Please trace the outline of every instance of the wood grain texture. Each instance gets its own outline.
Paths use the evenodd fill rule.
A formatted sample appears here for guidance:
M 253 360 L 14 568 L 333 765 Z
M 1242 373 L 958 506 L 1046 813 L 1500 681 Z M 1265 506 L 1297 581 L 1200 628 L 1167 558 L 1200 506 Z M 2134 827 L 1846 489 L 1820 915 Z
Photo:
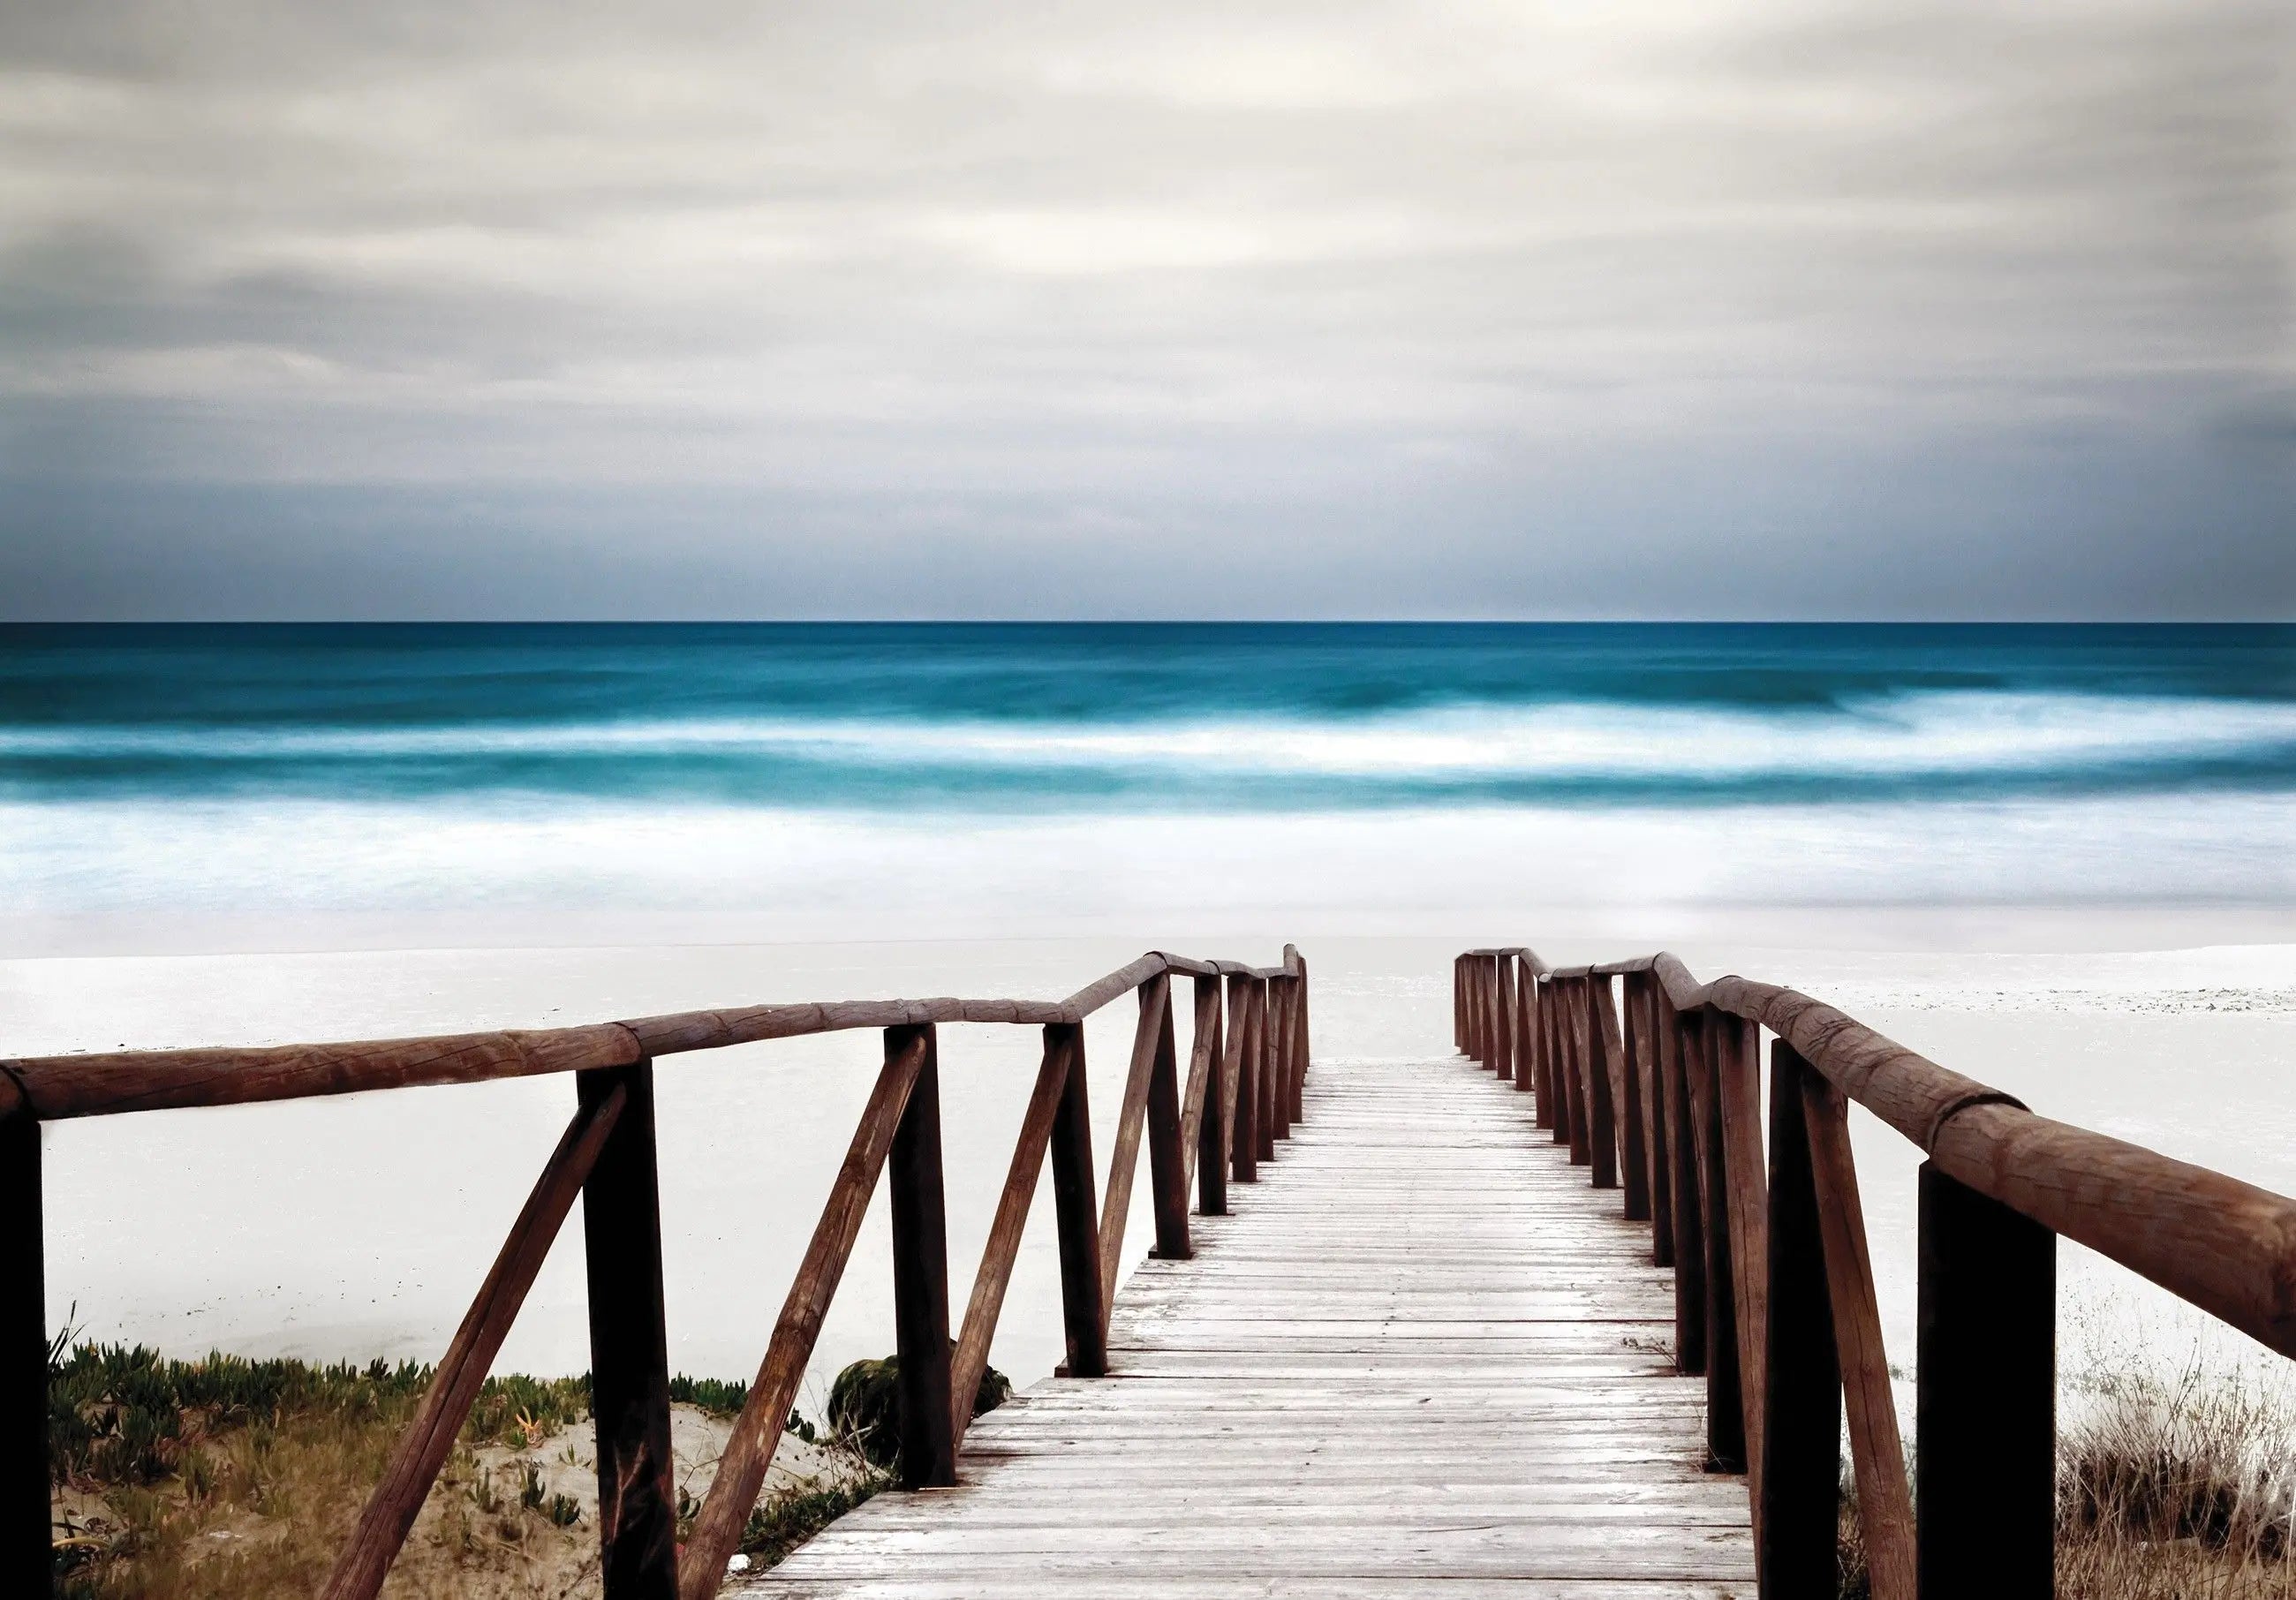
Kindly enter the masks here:
M 1103 1322 L 1105 1325 L 1119 1271 L 1125 1234 L 1149 1110 L 1149 1098 L 1168 1021 L 1169 979 L 1160 971 L 1140 986 L 1139 1016 L 1103 1197 L 1099 1230 Z
M 1198 1218 L 1194 1260 L 1142 1264 L 1115 1303 L 1109 1379 L 1044 1381 L 972 1426 L 955 1489 L 880 1496 L 737 1592 L 788 1596 L 936 1596 L 985 1600 L 1086 1596 L 1259 1596 L 1579 1600 L 1753 1599 L 1752 1548 L 1744 1484 L 1704 1472 L 1701 1387 L 1671 1371 L 1671 1301 L 1642 1235 L 1538 1129 L 1513 1088 L 1456 1056 L 1444 1063 L 1316 1063 L 1292 1141 L 1256 1186 L 1231 1191 L 1232 1217 Z
M 326 1600 L 370 1600 L 379 1590 L 457 1436 L 495 1357 L 561 1227 L 627 1102 L 627 1088 L 619 1085 L 580 1105 L 545 1165 L 440 1363 L 411 1424 L 402 1434 L 322 1593 Z
M 1694 1040 L 1693 1023 L 1675 1012 L 1661 992 L 1658 997 L 1660 1074 L 1668 1105 L 1668 1183 L 1672 1211 L 1676 1332 L 1675 1349 L 1678 1370 L 1689 1376 L 1704 1374 L 1706 1355 L 1703 1201 L 1697 1155 L 1698 1134 L 1685 1060 Z
M 1304 964 L 1288 945 L 1283 964 L 1265 969 L 1152 951 L 1061 1001 L 952 997 L 811 1002 L 698 1010 L 571 1027 L 272 1046 L 108 1052 L 0 1061 L 0 1094 L 26 1095 L 41 1120 L 278 1100 L 624 1066 L 662 1055 L 830 1031 L 950 1023 L 1042 1025 L 1079 1022 L 1118 996 L 1172 970 L 1192 974 L 1304 975 Z
M 718 1472 L 685 1547 L 679 1572 L 681 1600 L 707 1600 L 715 1594 L 761 1488 L 805 1370 L 928 1049 L 925 1038 L 917 1036 L 882 1068 L 778 1318 L 748 1398 L 720 1456 Z
M 1048 1058 L 1057 1049 L 1064 1061 L 1062 1087 L 1050 1145 L 1062 1278 L 1066 1371 L 1081 1377 L 1097 1376 L 1106 1371 L 1104 1307 L 1100 1277 L 1099 1211 L 1096 1205 L 1083 1029 L 1077 1023 L 1046 1028 L 1045 1045 Z
M 1232 1088 L 1226 1080 L 1222 1012 L 1222 982 L 1217 976 L 1194 978 L 1193 1036 L 1187 1090 L 1183 1110 L 1183 1142 L 1196 1189 L 1198 1208 L 1206 1215 L 1226 1215 L 1229 1117 L 1232 1113 Z
M 949 1402 L 953 1439 L 960 1443 L 972 1421 L 972 1402 L 987 1366 L 993 1339 L 1066 1085 L 1068 1055 L 1063 1040 L 1048 1038 L 991 1225 L 951 1363 Z
M 1593 984 L 1594 1011 L 1591 1021 L 1603 1052 L 1617 1112 L 1620 1176 L 1623 1202 L 1623 1214 L 1629 1221 L 1649 1221 L 1651 1208 L 1641 1076 L 1613 993 L 1613 979 L 1598 977 Z
M 1774 1046 L 1774 1072 L 1793 1071 L 1801 1095 L 1836 1351 L 1843 1384 L 1849 1437 L 1873 1600 L 1916 1600 L 1914 1515 L 1848 1126 L 1846 1097 L 1781 1041 Z
M 1931 1062 L 1821 1001 L 1794 990 L 1731 975 L 1702 984 L 1669 952 L 1595 969 L 1551 969 L 1557 977 L 1589 971 L 1648 971 L 1675 1010 L 1688 1013 L 1707 1006 L 1760 1025 L 1784 1038 L 1837 1088 L 1898 1130 L 1964 1186 L 2100 1252 L 2280 1352 L 2296 1358 L 2296 1201 L 2135 1145 L 2034 1114 L 2014 1097 Z
M 1252 1012 L 1255 986 L 1243 978 L 1226 979 L 1227 1023 L 1226 1044 L 1233 1057 L 1227 1074 L 1234 1086 L 1231 1120 L 1231 1176 L 1235 1182 L 1248 1184 L 1258 1180 L 1259 1094 L 1258 1067 L 1254 1053 Z
M 1767 1301 L 1767 1223 L 1768 1177 L 1762 1136 L 1762 1083 L 1757 1030 L 1738 1019 L 1724 1017 L 1713 1035 L 1733 1286 L 1732 1298 L 1745 1467 L 1751 1473 L 1759 1472 L 1765 1399 L 1763 1355 Z
M 672 1453 L 653 1090 L 651 1063 L 577 1074 L 578 1095 L 585 1106 L 621 1092 L 625 1104 L 581 1190 L 599 1499 L 597 1518 L 603 1600 L 674 1600 L 676 1587 L 676 1500 Z
M 945 1485 L 954 1481 L 955 1437 L 949 1331 L 946 1216 L 936 1030 L 931 1026 L 886 1030 L 886 1062 L 898 1063 L 920 1038 L 925 1048 L 893 1137 L 887 1165 L 899 1393 L 899 1478 L 905 1489 Z

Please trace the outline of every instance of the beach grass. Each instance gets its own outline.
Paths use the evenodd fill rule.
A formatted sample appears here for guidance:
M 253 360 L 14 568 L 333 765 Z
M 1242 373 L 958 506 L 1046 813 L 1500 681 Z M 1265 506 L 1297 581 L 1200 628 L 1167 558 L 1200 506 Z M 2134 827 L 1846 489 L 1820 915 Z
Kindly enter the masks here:
M 186 1362 L 149 1350 L 59 1340 L 51 1348 L 48 1431 L 56 1513 L 54 1596 L 70 1600 L 202 1600 L 313 1594 L 321 1585 L 433 1374 L 416 1363 L 316 1364 L 217 1354 Z M 391 1596 L 570 1596 L 597 1592 L 594 1497 L 566 1492 L 589 1474 L 576 1444 L 586 1446 L 590 1380 L 507 1374 L 488 1380 L 384 1589 Z M 774 1486 L 750 1516 L 742 1547 L 755 1565 L 769 1565 L 886 1481 L 858 1451 L 826 1440 L 819 1475 Z M 745 1383 L 679 1375 L 671 1384 L 673 1405 L 726 1425 L 748 1395 Z M 699 1501 L 681 1486 L 681 1538 Z M 816 1429 L 793 1413 L 791 1430 L 810 1445 Z
M 2062 1422 L 2058 1439 L 2054 1591 L 2058 1600 L 2284 1600 L 2296 1596 L 2296 1413 L 2284 1393 L 2195 1365 L 2169 1374 L 2141 1367 L 2084 1378 L 2078 1409 Z M 1854 1485 L 1845 1472 L 1841 1489 L 1838 1542 L 1841 1600 L 1867 1600 L 1870 1591 Z

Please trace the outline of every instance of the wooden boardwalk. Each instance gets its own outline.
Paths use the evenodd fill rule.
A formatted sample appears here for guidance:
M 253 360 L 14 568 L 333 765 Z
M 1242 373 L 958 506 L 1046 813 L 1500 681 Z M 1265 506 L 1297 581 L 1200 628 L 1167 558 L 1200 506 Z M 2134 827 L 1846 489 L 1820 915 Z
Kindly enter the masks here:
M 1231 1217 L 1195 1218 L 1195 1259 L 1143 1264 L 1115 1302 L 1108 1379 L 1044 1381 L 972 1426 L 962 1450 L 957 1488 L 882 1495 L 736 1592 L 785 1596 L 1390 1596 L 1421 1593 L 1585 1600 L 1754 1595 L 1754 1558 L 1744 1479 L 1704 1473 L 1704 1383 L 1673 1374 L 1671 1276 L 1652 1266 L 1649 1227 L 1622 1220 L 1617 1190 L 1595 1191 L 1532 1119 L 1532 1098 L 1458 1057 L 1438 1061 L 1319 1063 L 1306 1087 L 1307 1113 L 1257 1183 L 1230 1188 Z

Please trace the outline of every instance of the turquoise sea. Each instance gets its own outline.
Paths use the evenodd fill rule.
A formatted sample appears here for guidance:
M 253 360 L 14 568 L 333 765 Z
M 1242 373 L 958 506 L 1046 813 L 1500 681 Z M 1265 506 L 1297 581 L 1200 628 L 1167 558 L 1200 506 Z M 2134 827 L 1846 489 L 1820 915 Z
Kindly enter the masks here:
M 545 906 L 567 898 L 653 906 L 860 905 L 938 858 L 973 899 L 1031 870 L 1134 874 L 1148 901 L 1183 908 L 1190 867 L 1141 859 L 1143 828 L 1193 841 L 1186 858 L 1232 864 L 1200 900 L 1259 894 L 1390 907 L 1496 881 L 1531 887 L 1520 862 L 1473 866 L 1472 836 L 1545 857 L 1542 882 L 1564 898 L 1621 892 L 1680 898 L 2290 901 L 2296 888 L 2296 627 L 1636 625 L 772 625 L 12 627 L 0 630 L 0 885 L 11 915 Z M 1254 851 L 1283 818 L 1282 849 Z

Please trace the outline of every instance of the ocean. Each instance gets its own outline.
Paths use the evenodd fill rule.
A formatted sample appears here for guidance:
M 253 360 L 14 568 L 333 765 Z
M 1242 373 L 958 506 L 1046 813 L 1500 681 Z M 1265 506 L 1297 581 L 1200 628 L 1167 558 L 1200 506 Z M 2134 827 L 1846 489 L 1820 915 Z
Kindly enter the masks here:
M 1059 997 L 1150 947 L 1266 961 L 1293 939 L 1313 964 L 1317 1070 L 1412 1055 L 1449 1072 L 1449 956 L 1469 944 L 1528 941 L 1563 961 L 1673 947 L 1704 977 L 1732 971 L 1806 988 L 1937 1060 L 2069 1120 L 2296 1192 L 2296 1113 L 2285 1087 L 2296 1007 L 2296 628 L 1550 626 L 42 628 L 0 630 L 0 1005 L 9 1052 L 364 1037 L 565 1022 L 750 1001 L 948 993 Z M 537 1079 L 394 1095 L 60 1123 L 45 1130 L 50 1299 L 98 1337 L 329 1358 L 436 1358 L 564 1120 L 569 1087 Z M 734 1377 L 751 1371 L 879 1063 L 878 1040 L 844 1033 L 678 1057 L 660 1083 L 672 1358 L 681 1370 Z M 1037 1061 L 1029 1030 L 945 1030 L 951 1261 L 980 1249 Z M 1893 1356 L 1913 1350 L 1913 1148 L 1860 1112 L 1857 1160 Z M 578 1372 L 589 1358 L 578 1244 L 561 1243 L 504 1350 L 510 1368 Z M 995 1358 L 1025 1383 L 1060 1358 L 1057 1251 L 1041 1220 L 1026 1240 Z M 816 1377 L 890 1347 L 888 1243 L 867 1235 L 824 1331 Z M 1088 1023 L 1096 1149 L 1110 1149 L 1134 1009 L 1119 1001 Z M 2065 1304 L 2117 1339 L 2150 1301 L 2069 1248 Z
M 2296 897 L 2296 627 L 1723 625 L 758 625 L 8 627 L 0 633 L 0 903 L 12 920 L 561 910 L 754 913 L 788 931 L 865 935 L 1278 915 L 1366 930 L 1527 904 L 2288 903 Z

